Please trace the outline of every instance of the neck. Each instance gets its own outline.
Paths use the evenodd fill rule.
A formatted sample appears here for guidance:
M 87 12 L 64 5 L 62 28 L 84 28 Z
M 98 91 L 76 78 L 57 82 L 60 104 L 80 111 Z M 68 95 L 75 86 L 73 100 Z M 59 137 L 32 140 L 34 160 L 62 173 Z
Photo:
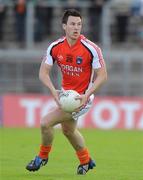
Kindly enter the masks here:
M 75 39 L 67 38 L 67 43 L 68 41 L 69 46 L 73 46 L 77 41 L 79 39 Z

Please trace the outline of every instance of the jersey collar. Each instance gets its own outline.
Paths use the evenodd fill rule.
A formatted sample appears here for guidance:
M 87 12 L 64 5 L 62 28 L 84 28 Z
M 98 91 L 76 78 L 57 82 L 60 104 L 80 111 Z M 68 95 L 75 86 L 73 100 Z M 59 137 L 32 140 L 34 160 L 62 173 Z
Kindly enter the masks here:
M 67 40 L 66 38 L 65 40 L 69 48 L 73 48 L 79 44 L 81 39 L 81 35 L 80 35 L 75 44 L 71 46 L 69 44 Z

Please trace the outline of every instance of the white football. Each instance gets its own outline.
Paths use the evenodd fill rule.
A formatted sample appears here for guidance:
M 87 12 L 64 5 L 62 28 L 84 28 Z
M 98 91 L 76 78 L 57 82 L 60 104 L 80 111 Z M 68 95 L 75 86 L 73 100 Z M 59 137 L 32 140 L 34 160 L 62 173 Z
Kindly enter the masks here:
M 77 92 L 73 90 L 65 90 L 65 91 L 61 93 L 60 98 L 60 102 L 63 110 L 67 112 L 72 112 L 80 106 L 80 100 L 76 100 L 75 97 L 79 96 L 80 94 Z

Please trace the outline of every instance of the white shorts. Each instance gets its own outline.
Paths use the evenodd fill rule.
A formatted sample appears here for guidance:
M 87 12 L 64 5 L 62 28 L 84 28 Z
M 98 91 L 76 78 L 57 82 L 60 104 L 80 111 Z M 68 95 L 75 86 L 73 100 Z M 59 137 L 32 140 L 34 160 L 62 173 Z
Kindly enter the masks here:
M 77 121 L 79 117 L 80 116 L 86 113 L 87 111 L 88 113 L 88 111 L 91 107 L 94 99 L 94 95 L 92 94 L 89 98 L 88 102 L 86 104 L 83 108 L 81 108 L 79 112 L 73 112 L 72 115 L 73 119 Z

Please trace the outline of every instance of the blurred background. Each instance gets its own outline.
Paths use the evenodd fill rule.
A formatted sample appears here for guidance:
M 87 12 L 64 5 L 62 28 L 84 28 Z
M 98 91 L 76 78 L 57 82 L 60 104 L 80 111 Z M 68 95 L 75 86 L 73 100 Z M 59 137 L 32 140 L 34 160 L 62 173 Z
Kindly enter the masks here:
M 125 97 L 129 97 L 128 103 L 135 100 L 129 99 L 132 98 L 139 99 L 138 103 L 139 108 L 135 110 L 135 108 L 128 108 L 126 114 L 132 119 L 134 115 L 133 112 L 139 111 L 140 123 L 143 110 L 142 106 L 143 88 L 143 0 L 0 0 L 0 79 L 1 111 L 1 125 L 6 118 L 4 108 L 8 108 L 10 103 L 6 103 L 5 99 L 7 94 L 19 95 L 24 94 L 28 95 L 37 93 L 37 95 L 48 95 L 48 90 L 41 83 L 38 78 L 39 69 L 42 58 L 45 53 L 49 43 L 63 35 L 61 23 L 61 17 L 65 8 L 75 8 L 81 11 L 83 18 L 83 34 L 101 47 L 107 65 L 108 73 L 108 81 L 97 94 L 99 97 L 110 97 L 109 99 L 114 97 L 120 100 Z M 60 88 L 60 77 L 55 66 L 51 72 L 51 76 L 56 87 Z M 143 129 L 143 125 L 139 127 Z M 117 108 L 120 112 L 120 107 Z M 15 100 L 13 97 L 13 103 Z

